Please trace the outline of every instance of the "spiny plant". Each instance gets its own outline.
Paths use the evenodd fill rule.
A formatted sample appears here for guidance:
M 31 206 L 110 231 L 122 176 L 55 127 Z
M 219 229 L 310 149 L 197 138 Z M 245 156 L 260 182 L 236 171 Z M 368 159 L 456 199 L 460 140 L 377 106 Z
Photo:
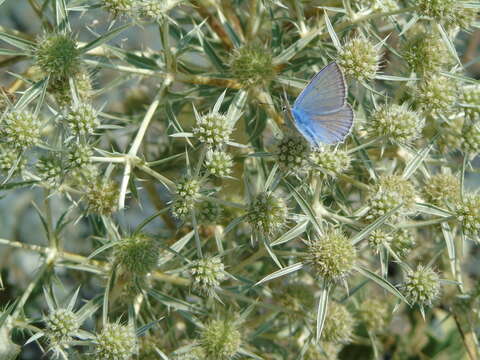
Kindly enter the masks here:
M 12 0 L 0 0 L 0 175 L 2 234 L 0 241 L 0 359 L 127 359 L 217 360 L 240 359 L 476 359 L 480 356 L 478 334 L 480 320 L 477 249 L 480 231 L 480 199 L 475 158 L 480 151 L 480 84 L 478 80 L 478 0 L 329 0 L 320 2 L 277 0 L 208 1 L 204 0 L 28 0 L 29 12 Z M 347 101 L 355 112 L 354 126 L 343 143 L 314 147 L 297 131 L 286 111 L 312 76 L 332 61 L 339 65 L 349 86 Z M 41 31 L 21 24 L 26 18 Z

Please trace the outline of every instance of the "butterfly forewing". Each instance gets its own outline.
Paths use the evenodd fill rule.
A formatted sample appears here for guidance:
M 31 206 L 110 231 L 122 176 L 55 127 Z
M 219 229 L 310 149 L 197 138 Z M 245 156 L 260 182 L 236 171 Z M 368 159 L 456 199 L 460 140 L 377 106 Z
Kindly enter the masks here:
M 345 80 L 342 71 L 334 61 L 317 73 L 306 87 L 301 93 L 296 100 L 293 107 L 309 113 L 326 114 L 334 112 L 340 109 L 345 105 L 347 90 Z

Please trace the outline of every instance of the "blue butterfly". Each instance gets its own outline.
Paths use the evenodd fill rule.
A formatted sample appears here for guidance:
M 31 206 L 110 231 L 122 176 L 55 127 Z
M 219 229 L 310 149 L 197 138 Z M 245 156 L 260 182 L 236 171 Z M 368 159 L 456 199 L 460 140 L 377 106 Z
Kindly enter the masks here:
M 294 123 L 299 132 L 314 146 L 319 146 L 322 144 L 333 144 L 343 141 L 350 131 L 352 127 L 354 116 L 351 106 L 346 102 L 347 92 L 347 88 L 344 76 L 339 66 L 334 61 L 326 66 L 316 74 L 300 94 L 295 101 L 291 113 L 295 119 Z

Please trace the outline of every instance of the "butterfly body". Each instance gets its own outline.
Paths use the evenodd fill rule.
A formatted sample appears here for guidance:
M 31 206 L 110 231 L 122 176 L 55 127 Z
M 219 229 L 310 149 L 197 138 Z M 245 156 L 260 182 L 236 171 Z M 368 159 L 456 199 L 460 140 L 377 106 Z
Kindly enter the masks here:
M 345 79 L 341 70 L 335 62 L 326 66 L 321 71 L 317 73 L 297 98 L 291 110 L 295 125 L 299 132 L 314 146 L 319 146 L 322 144 L 333 144 L 343 141 L 350 131 L 353 124 L 354 113 L 351 107 L 346 101 L 347 90 Z

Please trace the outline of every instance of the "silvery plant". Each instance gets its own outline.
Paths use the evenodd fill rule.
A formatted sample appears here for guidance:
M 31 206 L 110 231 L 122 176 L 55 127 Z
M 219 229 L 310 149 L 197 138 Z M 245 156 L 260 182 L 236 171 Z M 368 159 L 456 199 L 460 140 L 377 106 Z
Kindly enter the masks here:
M 0 0 L 0 272 L 0 359 L 147 360 L 258 360 L 413 359 L 479 360 L 480 301 L 479 270 L 480 199 L 476 156 L 480 151 L 480 1 L 471 0 Z

